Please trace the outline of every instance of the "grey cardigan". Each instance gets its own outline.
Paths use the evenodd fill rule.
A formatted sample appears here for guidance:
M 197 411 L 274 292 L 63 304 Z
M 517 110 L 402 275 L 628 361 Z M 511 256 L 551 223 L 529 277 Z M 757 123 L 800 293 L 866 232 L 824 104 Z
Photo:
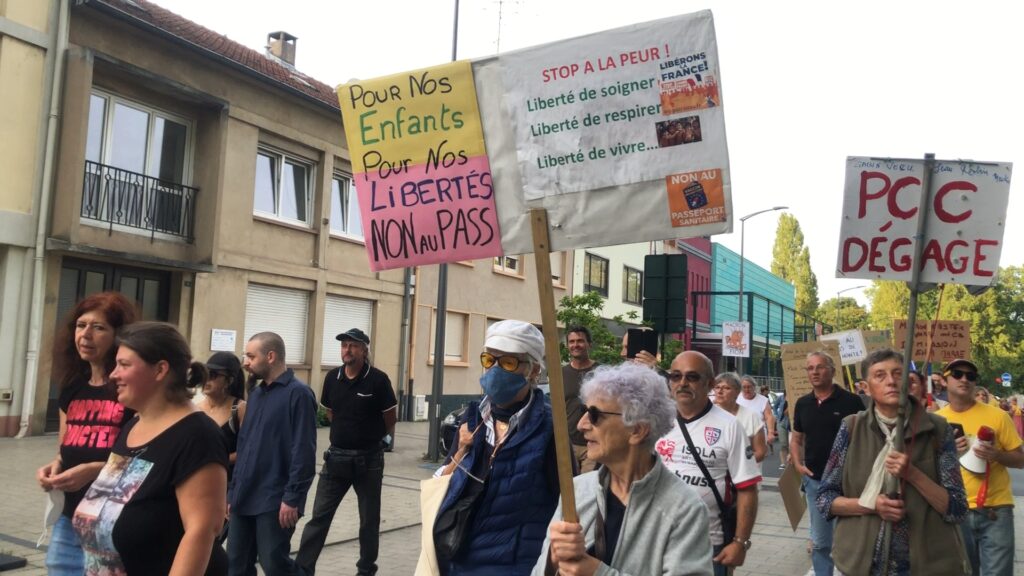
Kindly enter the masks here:
M 697 493 L 664 467 L 660 458 L 655 456 L 653 469 L 643 478 L 632 484 L 620 534 L 610 566 L 602 563 L 596 574 L 600 576 L 635 576 L 656 575 L 669 576 L 712 575 L 712 551 L 706 507 Z M 605 517 L 606 493 L 609 483 L 609 474 L 607 468 L 577 476 L 574 481 L 577 510 L 584 530 L 587 547 L 593 546 L 595 521 L 598 511 Z M 541 554 L 532 572 L 532 576 L 544 576 L 549 554 L 550 537 L 544 541 Z M 562 512 L 560 502 L 551 521 L 561 520 Z

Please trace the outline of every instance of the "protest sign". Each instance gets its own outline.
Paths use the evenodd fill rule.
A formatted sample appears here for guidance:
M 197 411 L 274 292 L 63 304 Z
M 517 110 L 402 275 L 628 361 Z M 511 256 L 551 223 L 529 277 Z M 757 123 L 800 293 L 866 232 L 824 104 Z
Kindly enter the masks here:
M 502 254 L 492 178 L 485 148 L 470 62 L 455 63 L 339 86 L 337 91 L 353 167 L 371 270 L 375 271 L 408 266 L 490 257 Z
M 781 349 L 781 357 L 784 381 L 790 419 L 792 420 L 796 401 L 802 396 L 810 392 L 812 387 L 806 371 L 806 361 L 807 355 L 813 352 L 826 352 L 838 366 L 840 356 L 839 343 L 834 341 L 823 341 L 782 344 Z
M 743 357 L 745 358 L 750 356 L 749 343 L 749 323 L 744 321 L 727 321 L 722 323 L 722 330 L 723 334 L 722 343 L 722 355 L 732 357 Z
M 801 489 L 802 483 L 802 474 L 796 471 L 795 465 L 789 464 L 780 477 L 777 484 L 789 521 L 794 532 L 796 531 L 807 507 L 806 499 Z
M 551 251 L 731 232 L 731 189 L 717 48 L 712 13 L 704 12 L 644 23 L 513 52 L 474 64 L 474 73 L 495 186 L 503 249 L 508 255 L 533 251 L 528 215 L 530 208 L 546 208 L 551 222 Z
M 867 355 L 866 346 L 862 333 L 858 330 L 850 330 L 821 335 L 818 340 L 832 340 L 838 342 L 841 361 L 842 366 L 855 364 L 865 359 Z
M 932 169 L 923 252 L 919 265 L 921 272 L 920 281 L 926 283 L 952 283 L 985 286 L 995 282 L 1001 253 L 1012 165 L 1008 163 L 981 163 L 966 161 L 935 161 Z M 889 160 L 850 156 L 847 161 L 840 243 L 837 265 L 837 277 L 911 281 L 914 244 L 926 160 Z
M 915 321 L 913 353 L 910 358 L 915 361 L 926 361 L 944 363 L 957 359 L 971 359 L 970 321 L 959 321 L 939 320 L 937 321 Z M 906 319 L 898 319 L 894 321 L 895 349 L 900 351 L 904 350 L 906 337 L 908 332 Z M 931 350 L 929 355 L 929 341 Z
M 893 348 L 892 336 L 892 332 L 888 330 L 877 330 L 873 331 L 861 331 L 867 355 L 875 351 L 887 348 Z

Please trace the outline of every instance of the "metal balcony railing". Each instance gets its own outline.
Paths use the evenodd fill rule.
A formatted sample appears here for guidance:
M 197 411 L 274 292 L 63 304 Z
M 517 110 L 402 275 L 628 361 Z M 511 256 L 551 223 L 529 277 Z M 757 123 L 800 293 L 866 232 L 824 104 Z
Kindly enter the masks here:
M 82 218 L 108 223 L 111 232 L 115 225 L 149 231 L 152 240 L 157 233 L 181 238 L 192 244 L 194 240 L 194 223 L 196 200 L 199 189 L 86 160 L 81 211 Z

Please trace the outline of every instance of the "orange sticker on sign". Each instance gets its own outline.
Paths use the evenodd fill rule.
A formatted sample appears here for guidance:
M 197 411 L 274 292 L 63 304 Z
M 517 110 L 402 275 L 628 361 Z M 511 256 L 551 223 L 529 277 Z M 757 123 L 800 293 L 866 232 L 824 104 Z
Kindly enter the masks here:
M 673 227 L 694 226 L 727 220 L 721 170 L 717 169 L 704 170 L 670 175 L 665 178 L 671 219 Z

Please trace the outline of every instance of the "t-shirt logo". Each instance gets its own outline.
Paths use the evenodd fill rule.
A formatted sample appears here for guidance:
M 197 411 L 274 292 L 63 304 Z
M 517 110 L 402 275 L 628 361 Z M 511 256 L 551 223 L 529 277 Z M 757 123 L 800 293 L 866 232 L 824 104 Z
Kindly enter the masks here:
M 722 433 L 721 429 L 708 426 L 704 430 L 704 438 L 707 445 L 710 446 L 714 445 L 720 438 Z
M 662 438 L 656 443 L 656 451 L 666 462 L 673 462 L 673 455 L 675 451 L 676 444 L 674 441 Z

